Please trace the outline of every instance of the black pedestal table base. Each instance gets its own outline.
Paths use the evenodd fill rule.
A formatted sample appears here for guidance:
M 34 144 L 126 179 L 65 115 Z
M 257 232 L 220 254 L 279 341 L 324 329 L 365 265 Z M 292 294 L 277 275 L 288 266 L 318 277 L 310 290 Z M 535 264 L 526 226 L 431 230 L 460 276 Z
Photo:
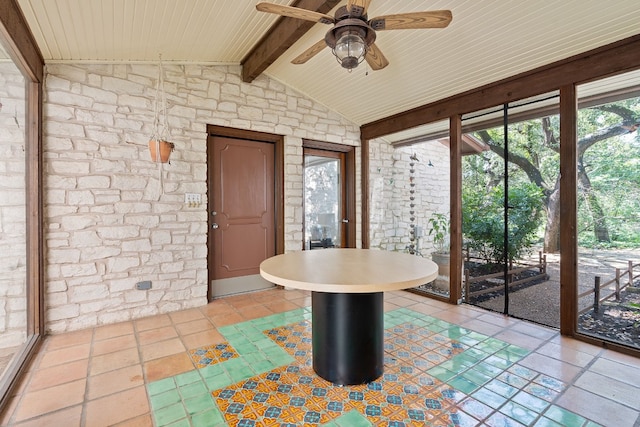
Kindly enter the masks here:
M 312 292 L 312 333 L 313 367 L 316 373 L 326 380 L 338 385 L 353 385 L 371 382 L 382 375 L 384 359 L 384 330 L 383 293 L 342 293 Z

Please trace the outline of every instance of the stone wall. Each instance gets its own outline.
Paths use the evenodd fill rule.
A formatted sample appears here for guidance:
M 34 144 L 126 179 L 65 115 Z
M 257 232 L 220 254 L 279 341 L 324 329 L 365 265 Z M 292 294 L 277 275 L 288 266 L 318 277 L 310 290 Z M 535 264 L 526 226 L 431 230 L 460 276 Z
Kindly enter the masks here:
M 0 252 L 3 258 L 0 264 L 0 348 L 13 347 L 25 343 L 27 330 L 26 317 L 26 235 L 25 182 L 26 165 L 25 160 L 25 85 L 23 76 L 11 61 L 0 62 L 0 243 Z
M 449 148 L 436 140 L 407 147 L 395 148 L 383 139 L 370 140 L 370 247 L 394 251 L 405 251 L 410 243 L 410 161 L 410 156 L 415 154 L 419 160 L 415 164 L 415 210 L 414 215 L 418 233 L 417 249 L 423 256 L 427 256 L 434 250 L 432 239 L 428 234 L 427 220 L 434 213 L 449 213 L 450 188 L 449 179 Z
M 45 173 L 46 307 L 48 331 L 60 332 L 131 319 L 205 304 L 207 291 L 206 125 L 211 124 L 285 135 L 285 247 L 288 252 L 302 248 L 302 138 L 360 146 L 358 126 L 288 87 L 263 75 L 250 84 L 241 82 L 240 66 L 164 65 L 170 139 L 177 145 L 169 165 L 157 165 L 150 161 L 147 143 L 152 133 L 158 66 L 147 64 L 48 64 L 46 70 L 44 118 Z M 186 192 L 203 194 L 203 205 L 189 208 L 183 201 Z M 151 279 L 154 288 L 147 291 L 135 290 L 135 283 Z

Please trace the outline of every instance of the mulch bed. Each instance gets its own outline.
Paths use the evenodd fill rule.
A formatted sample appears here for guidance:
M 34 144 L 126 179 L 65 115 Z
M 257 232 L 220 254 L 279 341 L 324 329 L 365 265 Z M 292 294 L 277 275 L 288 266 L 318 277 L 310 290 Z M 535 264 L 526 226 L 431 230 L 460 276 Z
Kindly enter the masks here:
M 470 292 L 471 296 L 469 302 L 472 304 L 479 304 L 485 301 L 504 295 L 504 283 L 503 276 L 470 284 Z M 484 263 L 480 263 L 472 261 L 464 261 L 465 270 L 468 270 L 471 278 L 502 272 L 504 271 L 503 264 Z M 512 281 L 518 281 L 530 277 L 537 276 L 540 272 L 536 267 L 529 270 L 513 275 Z M 544 282 L 546 278 L 540 278 L 513 286 L 509 288 L 510 293 Z M 495 289 L 493 292 L 489 292 L 475 296 L 472 295 L 476 291 Z M 519 268 L 517 265 L 513 268 Z
M 600 337 L 604 337 L 622 344 L 631 346 L 640 347 L 640 282 L 636 281 L 633 286 L 625 288 L 621 293 L 620 297 L 620 301 L 613 300 L 602 303 L 597 313 L 592 309 L 579 316 L 578 326 L 580 331 L 587 334 Z

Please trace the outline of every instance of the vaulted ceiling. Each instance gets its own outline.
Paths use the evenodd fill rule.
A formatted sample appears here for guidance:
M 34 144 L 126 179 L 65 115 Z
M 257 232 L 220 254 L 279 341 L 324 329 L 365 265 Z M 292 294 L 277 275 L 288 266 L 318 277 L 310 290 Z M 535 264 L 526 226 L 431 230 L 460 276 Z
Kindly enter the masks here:
M 292 65 L 291 60 L 324 37 L 330 26 L 256 11 L 257 0 L 17 0 L 47 62 L 157 62 L 161 54 L 164 62 L 219 64 L 243 64 L 245 80 L 249 81 L 261 72 L 316 100 L 361 125 L 581 53 L 640 33 L 640 10 L 637 0 L 566 0 L 560 1 L 538 0 L 457 0 L 405 1 L 373 0 L 369 8 L 369 17 L 398 13 L 445 9 L 452 10 L 453 20 L 446 29 L 379 31 L 376 43 L 391 64 L 380 71 L 371 71 L 365 62 L 351 72 L 341 68 L 329 50 L 325 49 L 303 65 Z M 274 4 L 293 5 L 330 14 L 347 1 L 303 0 L 271 0 Z

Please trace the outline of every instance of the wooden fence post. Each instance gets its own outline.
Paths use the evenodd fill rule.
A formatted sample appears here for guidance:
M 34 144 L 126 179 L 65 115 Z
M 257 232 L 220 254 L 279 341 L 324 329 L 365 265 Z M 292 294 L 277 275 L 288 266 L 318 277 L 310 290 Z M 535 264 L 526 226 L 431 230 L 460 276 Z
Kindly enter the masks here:
M 601 280 L 600 276 L 595 276 L 594 297 L 594 312 L 598 313 L 599 309 L 600 289 L 600 280 Z
M 628 263 L 628 273 L 629 281 L 628 285 L 631 286 L 633 286 L 633 276 L 634 278 L 633 271 L 633 261 L 629 260 Z
M 468 303 L 469 303 L 470 297 L 470 283 L 469 270 L 467 269 L 466 268 L 464 273 L 465 277 L 465 302 Z
M 616 286 L 615 295 L 616 301 L 620 301 L 620 279 L 621 273 L 620 268 L 616 268 L 616 279 L 615 277 Z

